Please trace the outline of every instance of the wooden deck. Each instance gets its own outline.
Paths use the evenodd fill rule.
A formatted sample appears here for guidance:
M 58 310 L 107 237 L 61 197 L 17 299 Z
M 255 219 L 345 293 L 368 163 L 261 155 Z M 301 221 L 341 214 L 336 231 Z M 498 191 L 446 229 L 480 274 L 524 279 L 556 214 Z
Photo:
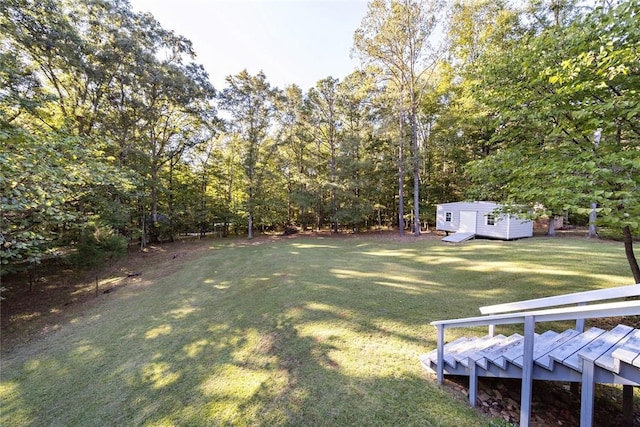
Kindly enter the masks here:
M 444 375 L 470 376 L 469 400 L 474 407 L 477 400 L 477 382 L 479 377 L 512 378 L 522 379 L 520 426 L 529 426 L 532 380 L 539 380 L 575 382 L 582 384 L 581 411 L 581 427 L 591 426 L 593 414 L 593 392 L 596 383 L 617 384 L 627 387 L 640 387 L 640 330 L 621 324 L 608 331 L 598 328 L 584 329 L 584 319 L 633 315 L 640 315 L 640 301 L 601 302 L 640 295 L 640 284 L 623 287 L 499 305 L 480 308 L 482 313 L 491 313 L 485 316 L 432 322 L 438 329 L 438 345 L 436 349 L 419 357 L 424 368 L 437 374 L 438 382 L 442 383 Z M 445 344 L 445 328 L 489 325 L 489 333 L 481 337 L 464 337 Z M 541 334 L 534 334 L 536 322 L 576 319 L 576 328 L 561 332 L 547 331 Z M 507 336 L 494 334 L 496 325 L 524 323 L 524 333 Z M 580 304 L 576 306 L 555 308 L 564 304 Z M 598 304 L 585 305 L 591 301 Z M 623 405 L 629 408 L 629 401 Z

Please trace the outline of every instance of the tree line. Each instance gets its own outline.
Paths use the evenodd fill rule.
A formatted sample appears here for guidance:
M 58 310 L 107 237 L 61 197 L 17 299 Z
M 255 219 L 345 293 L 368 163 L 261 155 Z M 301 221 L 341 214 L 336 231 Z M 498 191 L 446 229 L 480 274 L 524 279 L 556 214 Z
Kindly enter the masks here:
M 121 246 L 113 242 L 157 242 L 188 233 L 246 234 L 252 238 L 255 231 L 288 227 L 364 230 L 376 227 L 395 227 L 417 233 L 433 219 L 435 204 L 462 199 L 496 200 L 529 215 L 572 215 L 621 230 L 629 247 L 640 228 L 640 130 L 638 1 L 529 0 L 517 5 L 507 1 L 372 0 L 353 41 L 353 50 L 363 67 L 340 79 L 329 75 L 307 91 L 293 84 L 284 88 L 272 87 L 263 71 L 253 76 L 245 70 L 227 77 L 224 88 L 213 88 L 188 39 L 162 27 L 152 15 L 136 12 L 126 0 L 6 0 L 0 6 L 0 124 L 1 258 L 3 269 L 35 263 L 52 250 Z

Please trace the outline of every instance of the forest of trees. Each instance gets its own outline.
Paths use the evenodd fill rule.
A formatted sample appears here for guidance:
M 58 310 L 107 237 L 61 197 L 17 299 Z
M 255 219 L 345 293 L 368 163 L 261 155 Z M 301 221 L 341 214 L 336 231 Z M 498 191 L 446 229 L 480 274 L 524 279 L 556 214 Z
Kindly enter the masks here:
M 353 54 L 361 60 L 362 68 L 347 76 L 328 76 L 306 91 L 297 86 L 273 87 L 264 73 L 252 75 L 245 70 L 227 77 L 225 87 L 213 88 L 188 39 L 162 27 L 151 15 L 133 11 L 127 0 L 6 0 L 0 3 L 0 254 L 3 270 L 36 263 L 52 250 L 99 247 L 107 251 L 124 243 L 169 240 L 186 233 L 246 234 L 289 227 L 356 231 L 389 226 L 417 233 L 434 220 L 435 204 L 464 199 L 496 200 L 533 215 L 569 215 L 619 230 L 629 248 L 640 229 L 640 30 L 640 1 L 582 0 L 478 0 L 443 2 L 436 0 L 372 0 L 353 41 Z

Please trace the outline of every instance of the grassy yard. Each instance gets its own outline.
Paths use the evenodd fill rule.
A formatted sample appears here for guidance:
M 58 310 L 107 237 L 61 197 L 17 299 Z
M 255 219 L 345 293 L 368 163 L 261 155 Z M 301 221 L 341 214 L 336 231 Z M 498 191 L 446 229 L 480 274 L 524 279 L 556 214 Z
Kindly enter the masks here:
M 3 348 L 0 389 L 0 426 L 43 425 L 72 426 L 139 425 L 337 426 L 358 425 L 483 426 L 490 422 L 423 371 L 417 356 L 435 347 L 435 329 L 428 324 L 431 320 L 476 315 L 481 305 L 633 283 L 621 244 L 574 238 L 553 239 L 539 238 L 510 242 L 476 240 L 462 245 L 446 245 L 432 238 L 397 240 L 365 235 L 361 237 L 306 237 L 248 242 L 240 240 L 212 240 L 210 249 L 184 262 L 177 259 L 162 277 L 150 283 L 133 284 L 103 297 L 53 333 L 14 348 Z

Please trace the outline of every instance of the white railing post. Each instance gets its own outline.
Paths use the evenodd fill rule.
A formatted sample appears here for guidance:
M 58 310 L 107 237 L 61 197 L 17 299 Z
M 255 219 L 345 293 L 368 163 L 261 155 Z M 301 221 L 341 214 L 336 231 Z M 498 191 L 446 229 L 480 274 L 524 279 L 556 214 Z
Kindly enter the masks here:
M 534 353 L 535 327 L 537 322 L 568 321 L 570 320 L 640 315 L 640 304 L 636 301 L 625 301 L 556 308 L 551 309 L 538 305 L 539 300 L 530 300 L 535 302 L 538 310 L 532 311 L 522 311 L 506 313 L 494 313 L 484 316 L 430 322 L 437 327 L 437 383 L 442 386 L 444 379 L 444 363 L 445 331 L 447 327 L 454 328 L 496 325 L 524 324 L 522 376 L 520 426 L 525 427 L 530 426 L 534 364 Z M 593 399 L 593 373 L 588 372 L 594 370 L 593 366 L 583 362 L 584 368 L 582 377 L 583 387 L 583 395 L 582 400 L 583 412 L 581 421 L 583 426 L 589 425 L 592 421 Z M 618 298 L 631 295 L 640 295 L 640 283 L 637 289 L 631 290 L 626 288 L 621 291 L 617 290 L 607 296 Z M 469 370 L 473 389 L 477 388 L 477 367 L 470 361 Z M 588 291 L 589 298 L 596 296 L 606 296 L 600 291 Z M 563 304 L 576 304 L 580 302 L 575 300 L 570 302 L 562 301 Z M 490 313 L 495 309 L 493 305 L 490 310 L 484 310 L 483 313 Z M 520 309 L 530 309 L 535 307 L 520 307 Z M 475 390 L 470 390 L 470 395 L 475 394 Z M 559 298 L 553 297 L 552 300 L 557 302 Z
M 524 334 L 523 357 L 522 375 L 521 396 L 520 427 L 528 427 L 530 422 L 531 415 L 533 376 L 533 354 L 535 334 L 535 316 L 526 316 L 524 319 Z
M 576 331 L 582 333 L 583 333 L 585 329 L 585 319 L 583 318 L 578 318 L 580 319 L 576 319 Z M 586 302 L 582 302 L 577 305 L 579 306 L 583 306 L 587 305 Z
M 443 384 L 444 376 L 444 349 L 445 329 L 444 325 L 441 324 L 437 326 L 437 382 L 439 385 Z
M 471 407 L 475 407 L 477 402 L 478 377 L 477 366 L 476 362 L 470 357 L 468 358 L 469 376 L 469 402 Z
M 582 359 L 582 377 L 581 398 L 580 421 L 580 427 L 591 427 L 593 422 L 593 415 L 594 393 L 595 386 L 594 381 L 594 372 L 595 368 L 593 360 Z

